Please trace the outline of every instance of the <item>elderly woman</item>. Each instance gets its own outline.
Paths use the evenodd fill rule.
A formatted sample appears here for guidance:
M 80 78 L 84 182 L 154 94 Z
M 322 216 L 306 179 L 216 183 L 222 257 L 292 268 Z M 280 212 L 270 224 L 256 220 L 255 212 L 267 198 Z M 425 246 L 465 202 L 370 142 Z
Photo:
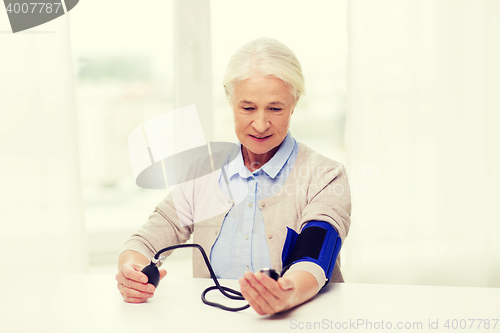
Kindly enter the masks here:
M 147 277 L 140 271 L 160 248 L 185 242 L 193 235 L 193 242 L 202 246 L 208 254 L 217 278 L 239 279 L 241 293 L 258 314 L 272 314 L 292 308 L 312 298 L 328 281 L 343 282 L 338 259 L 333 258 L 331 268 L 326 269 L 307 256 L 288 265 L 285 274 L 276 281 L 258 271 L 267 266 L 281 272 L 284 264 L 282 256 L 289 240 L 287 228 L 299 232 L 310 224 L 323 225 L 333 229 L 343 243 L 350 226 L 350 195 L 345 168 L 340 164 L 321 155 L 293 138 L 289 130 L 291 118 L 300 97 L 304 92 L 304 80 L 300 64 L 291 50 L 274 39 L 260 38 L 243 46 L 230 60 L 223 82 L 227 98 L 233 111 L 235 130 L 239 142 L 237 158 L 228 159 L 221 170 L 195 180 L 189 189 L 184 188 L 180 199 L 169 195 L 159 204 L 145 225 L 125 243 L 119 258 L 118 287 L 126 302 L 143 302 L 154 295 L 155 287 L 147 283 Z M 193 256 L 194 277 L 211 277 L 201 256 L 197 251 Z M 207 210 L 221 212 L 202 221 L 196 222 L 196 214 Z M 305 254 L 314 244 L 323 241 L 309 238 L 301 243 Z M 160 278 L 165 277 L 166 271 L 160 269 Z

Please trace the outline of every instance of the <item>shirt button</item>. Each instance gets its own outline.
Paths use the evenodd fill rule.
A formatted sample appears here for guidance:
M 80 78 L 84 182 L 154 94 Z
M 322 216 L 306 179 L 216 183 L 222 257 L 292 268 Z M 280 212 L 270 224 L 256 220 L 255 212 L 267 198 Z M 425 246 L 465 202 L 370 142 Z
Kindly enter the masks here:
M 269 239 L 273 239 L 271 238 L 274 236 L 270 235 L 268 237 Z
M 252 207 L 252 203 L 248 203 L 248 207 Z
M 249 237 L 247 233 L 245 236 L 245 240 L 248 240 Z
M 248 272 L 249 270 L 249 266 L 247 266 L 245 267 Z
M 261 207 L 265 207 L 265 203 L 261 203 Z

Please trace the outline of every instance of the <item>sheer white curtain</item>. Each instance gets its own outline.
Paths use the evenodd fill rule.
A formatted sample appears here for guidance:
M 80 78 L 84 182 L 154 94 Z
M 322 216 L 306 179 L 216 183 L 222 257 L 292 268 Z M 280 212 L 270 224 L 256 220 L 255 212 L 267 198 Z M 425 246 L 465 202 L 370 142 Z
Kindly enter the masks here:
M 350 179 L 353 191 L 353 222 L 344 255 L 347 280 L 355 282 L 479 286 L 500 286 L 500 60 L 500 2 L 492 0 L 386 1 L 352 0 L 349 4 L 348 108 L 346 138 L 351 170 Z
M 87 268 L 86 237 L 83 218 L 78 170 L 73 75 L 68 28 L 68 14 L 37 28 L 16 34 L 8 33 L 8 21 L 1 20 L 0 46 L 0 168 L 0 275 L 4 276 L 11 272 L 44 273 L 84 273 Z

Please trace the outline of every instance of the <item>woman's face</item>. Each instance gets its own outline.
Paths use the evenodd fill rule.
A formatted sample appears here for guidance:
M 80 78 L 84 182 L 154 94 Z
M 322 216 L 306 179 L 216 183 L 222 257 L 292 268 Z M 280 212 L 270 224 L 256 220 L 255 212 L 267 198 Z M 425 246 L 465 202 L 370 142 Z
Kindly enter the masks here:
M 235 84 L 231 98 L 231 102 L 234 113 L 235 131 L 238 138 L 242 145 L 253 153 L 258 155 L 267 153 L 279 146 L 286 136 L 290 125 L 290 119 L 295 107 L 295 99 L 289 88 L 281 80 L 274 77 L 257 75 L 239 82 Z M 276 149 L 271 156 L 277 151 Z

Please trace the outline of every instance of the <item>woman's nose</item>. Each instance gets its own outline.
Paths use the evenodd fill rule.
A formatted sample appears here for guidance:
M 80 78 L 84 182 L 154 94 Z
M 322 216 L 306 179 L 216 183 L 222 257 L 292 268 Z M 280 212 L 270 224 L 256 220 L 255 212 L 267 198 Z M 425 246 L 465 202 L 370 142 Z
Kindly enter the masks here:
M 267 129 L 269 126 L 269 120 L 267 116 L 265 111 L 261 110 L 258 110 L 254 115 L 253 123 L 252 124 L 255 130 L 260 133 L 264 133 Z

